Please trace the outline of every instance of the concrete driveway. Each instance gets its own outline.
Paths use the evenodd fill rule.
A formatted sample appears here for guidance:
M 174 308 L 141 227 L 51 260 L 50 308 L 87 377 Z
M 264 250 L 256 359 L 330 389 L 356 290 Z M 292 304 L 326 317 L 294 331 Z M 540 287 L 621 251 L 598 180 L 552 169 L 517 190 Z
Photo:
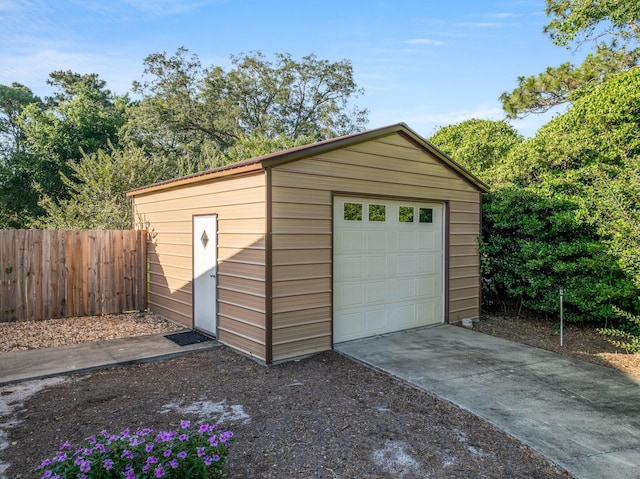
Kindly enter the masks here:
M 635 479 L 640 478 L 640 381 L 615 370 L 557 355 L 553 353 L 450 325 L 441 325 L 338 344 L 335 349 L 344 354 L 446 399 L 486 420 L 520 440 L 569 472 L 578 479 Z

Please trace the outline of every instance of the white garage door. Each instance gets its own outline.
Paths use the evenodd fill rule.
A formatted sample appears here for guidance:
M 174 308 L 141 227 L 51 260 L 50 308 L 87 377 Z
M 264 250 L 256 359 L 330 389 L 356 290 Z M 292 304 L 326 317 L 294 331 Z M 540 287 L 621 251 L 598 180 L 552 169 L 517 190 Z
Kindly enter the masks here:
M 334 343 L 443 322 L 443 204 L 419 203 L 378 199 L 335 196 L 334 203 Z

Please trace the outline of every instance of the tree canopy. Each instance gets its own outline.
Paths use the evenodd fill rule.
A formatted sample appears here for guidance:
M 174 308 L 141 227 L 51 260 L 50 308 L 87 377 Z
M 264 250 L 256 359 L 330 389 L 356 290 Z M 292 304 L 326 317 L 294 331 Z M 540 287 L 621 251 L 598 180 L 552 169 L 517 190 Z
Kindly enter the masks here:
M 130 108 L 127 137 L 153 154 L 177 155 L 194 162 L 196 169 L 205 166 L 217 166 L 235 160 L 227 154 L 237 142 L 249 137 L 275 140 L 284 138 L 292 142 L 320 140 L 361 130 L 367 121 L 367 111 L 351 106 L 351 100 L 363 92 L 354 83 L 351 63 L 347 60 L 332 62 L 320 60 L 314 55 L 305 56 L 299 62 L 287 54 L 276 54 L 274 60 L 268 60 L 260 51 L 231 57 L 232 66 L 228 71 L 218 66 L 203 67 L 197 55 L 189 55 L 185 48 L 180 48 L 173 56 L 157 52 L 145 58 L 145 80 L 134 84 L 134 92 L 142 99 Z
M 522 76 L 518 78 L 518 86 L 510 92 L 503 92 L 500 98 L 505 112 L 508 118 L 520 118 L 532 113 L 543 113 L 557 106 L 574 101 L 591 90 L 594 86 L 605 81 L 613 75 L 636 67 L 640 60 L 640 49 L 638 45 L 640 38 L 640 4 L 632 0 L 546 0 L 546 11 L 550 19 L 549 23 L 544 27 L 544 31 L 556 45 L 572 48 L 592 43 L 594 51 L 587 56 L 581 65 L 576 66 L 568 61 L 557 67 L 550 66 L 544 72 L 526 77 Z
M 512 149 L 523 141 L 522 136 L 510 125 L 504 121 L 497 121 L 477 119 L 473 119 L 440 128 L 429 140 L 463 166 L 478 177 L 486 181 L 491 179 L 493 169 L 504 160 Z
M 367 121 L 367 111 L 350 104 L 362 91 L 354 82 L 352 64 L 347 60 L 331 62 L 310 55 L 297 60 L 286 54 L 277 54 L 270 60 L 259 52 L 231 56 L 231 67 L 203 66 L 197 56 L 180 47 L 175 54 L 155 53 L 145 58 L 143 79 L 133 84 L 132 93 L 136 100 L 113 94 L 99 75 L 62 71 L 52 71 L 47 82 L 55 91 L 42 101 L 23 85 L 0 86 L 0 228 L 37 226 L 56 227 L 121 227 L 123 218 L 129 218 L 123 211 L 124 191 L 151 181 L 158 181 L 362 129 Z

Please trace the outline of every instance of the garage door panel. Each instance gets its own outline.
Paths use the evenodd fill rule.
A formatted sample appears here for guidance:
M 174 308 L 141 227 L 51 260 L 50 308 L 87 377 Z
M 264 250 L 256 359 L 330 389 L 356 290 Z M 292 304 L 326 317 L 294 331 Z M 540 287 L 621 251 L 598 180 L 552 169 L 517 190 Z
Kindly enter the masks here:
M 361 283 L 359 284 L 346 284 L 341 287 L 339 291 L 336 292 L 336 296 L 337 300 L 334 305 L 336 308 L 345 309 L 357 307 L 361 307 L 365 305 L 364 294 L 365 285 Z
M 337 248 L 345 254 L 361 254 L 366 251 L 365 242 L 365 234 L 361 231 L 355 231 L 347 230 L 345 231 L 341 231 L 337 236 Z
M 387 231 L 368 231 L 366 235 L 367 241 L 366 248 L 366 252 L 369 253 L 388 252 Z
M 374 334 L 377 332 L 384 330 L 387 319 L 386 315 L 387 315 L 386 309 L 376 309 L 378 310 L 367 311 L 365 318 L 366 324 L 366 330 Z
M 395 299 L 400 301 L 413 300 L 416 295 L 416 282 L 412 277 L 407 279 L 401 279 L 397 281 L 395 285 L 396 289 Z
M 430 275 L 437 274 L 441 273 L 441 267 L 436 269 L 438 265 L 436 262 L 436 257 L 432 254 L 424 254 L 420 255 L 416 255 L 416 262 L 418 270 L 424 274 Z
M 396 265 L 395 274 L 398 276 L 409 275 L 414 276 L 416 267 L 416 262 L 415 255 L 396 255 Z
M 432 301 L 430 302 L 419 303 L 417 306 L 418 317 L 423 319 L 424 324 L 436 324 L 442 321 L 441 317 L 435 312 L 442 310 L 441 301 Z
M 373 305 L 377 303 L 386 303 L 390 300 L 389 295 L 388 285 L 386 281 L 380 281 L 378 282 L 368 282 L 364 285 L 366 292 L 366 299 L 368 304 Z
M 396 330 L 408 329 L 416 326 L 416 319 L 415 321 L 416 313 L 416 308 L 414 304 L 403 304 L 392 307 L 392 313 L 394 317 L 396 325 Z
M 396 237 L 397 235 L 397 251 L 414 251 L 416 248 L 416 233 L 413 231 L 398 231 Z
M 334 326 L 334 337 L 341 337 L 353 339 L 359 338 L 362 331 L 366 330 L 365 325 L 366 325 L 365 318 L 365 312 L 361 311 L 360 312 L 350 313 L 344 313 L 342 321 Z
M 441 204 L 425 204 L 378 199 L 334 197 L 334 342 L 344 341 L 441 322 L 443 318 L 443 208 Z M 381 205 L 372 209 L 376 214 L 371 217 L 386 221 L 369 221 L 369 205 Z M 384 215 L 380 214 L 380 206 L 384 206 Z M 349 203 L 347 212 L 344 208 L 345 203 Z M 419 214 L 422 209 L 430 214 Z
M 387 256 L 368 256 L 366 259 L 366 274 L 367 278 L 371 279 L 382 278 L 386 277 L 388 273 L 387 260 Z
M 345 281 L 363 281 L 365 278 L 365 262 L 363 257 L 359 256 L 346 256 L 341 258 L 340 264 L 334 264 L 334 275 L 336 279 L 342 282 Z
M 436 292 L 436 285 L 435 278 L 431 277 L 426 277 L 424 278 L 418 278 L 416 282 L 417 286 L 417 289 L 420 293 L 420 297 L 432 297 L 437 295 L 435 294 L 442 295 L 440 290 Z

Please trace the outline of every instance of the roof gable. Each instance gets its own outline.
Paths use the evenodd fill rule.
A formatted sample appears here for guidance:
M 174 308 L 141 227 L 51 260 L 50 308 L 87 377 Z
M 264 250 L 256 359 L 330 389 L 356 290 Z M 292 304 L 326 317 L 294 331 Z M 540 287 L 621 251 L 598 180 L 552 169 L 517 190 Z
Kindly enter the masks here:
M 261 170 L 343 148 L 394 134 L 399 134 L 424 151 L 434 156 L 481 191 L 488 191 L 488 185 L 475 176 L 443 152 L 416 133 L 403 123 L 388 126 L 326 140 L 244 160 L 213 169 L 204 171 L 131 190 L 127 192 L 127 196 L 134 196 L 157 190 L 179 186 L 190 183 Z

